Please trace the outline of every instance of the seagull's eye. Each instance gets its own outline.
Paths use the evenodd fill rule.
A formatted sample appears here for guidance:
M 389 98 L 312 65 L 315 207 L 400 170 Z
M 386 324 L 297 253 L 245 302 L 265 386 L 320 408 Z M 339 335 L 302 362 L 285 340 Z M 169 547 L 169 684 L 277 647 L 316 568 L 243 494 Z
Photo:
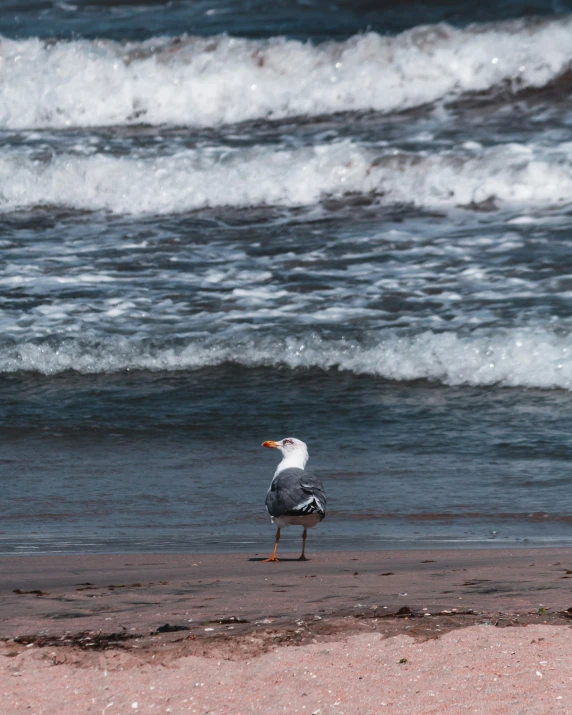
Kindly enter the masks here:
M 283 442 L 284 445 L 289 444 L 293 444 L 292 440 L 288 439 L 285 439 Z

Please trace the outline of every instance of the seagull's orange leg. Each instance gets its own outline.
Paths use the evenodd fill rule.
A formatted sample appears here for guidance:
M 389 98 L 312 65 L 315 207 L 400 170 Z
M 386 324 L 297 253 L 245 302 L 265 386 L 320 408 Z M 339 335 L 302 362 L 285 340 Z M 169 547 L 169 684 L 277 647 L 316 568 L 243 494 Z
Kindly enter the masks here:
M 307 534 L 307 528 L 304 528 L 303 533 L 303 544 L 302 553 L 298 560 L 305 561 L 309 560 L 305 557 L 305 549 Z
M 273 552 L 271 556 L 263 561 L 264 562 L 276 562 L 280 561 L 276 558 L 276 553 L 278 545 L 280 538 L 280 528 L 279 526 L 277 530 L 276 537 Z

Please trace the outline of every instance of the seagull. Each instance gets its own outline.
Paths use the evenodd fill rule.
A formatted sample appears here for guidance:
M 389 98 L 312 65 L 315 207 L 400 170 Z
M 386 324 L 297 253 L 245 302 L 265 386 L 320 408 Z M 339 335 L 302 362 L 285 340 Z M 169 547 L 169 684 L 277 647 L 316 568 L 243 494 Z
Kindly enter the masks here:
M 305 552 L 307 529 L 313 527 L 325 518 L 326 498 L 322 482 L 316 477 L 304 469 L 309 457 L 306 444 L 300 440 L 292 437 L 278 441 L 263 441 L 262 447 L 279 449 L 282 454 L 282 459 L 275 472 L 266 497 L 266 507 L 272 522 L 277 524 L 277 531 L 272 555 L 264 562 L 277 562 L 276 554 L 281 528 L 290 525 L 303 525 L 303 544 L 302 553 L 298 560 L 306 561 Z

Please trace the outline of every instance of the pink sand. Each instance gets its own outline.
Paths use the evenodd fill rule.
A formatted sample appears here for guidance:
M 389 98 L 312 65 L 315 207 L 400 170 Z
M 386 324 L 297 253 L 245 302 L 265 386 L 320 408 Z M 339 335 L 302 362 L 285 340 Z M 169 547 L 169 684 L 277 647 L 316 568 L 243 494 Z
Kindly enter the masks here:
M 503 629 L 483 625 L 450 632 L 435 640 L 419 642 L 405 635 L 385 639 L 374 633 L 353 636 L 333 643 L 322 643 L 301 647 L 283 647 L 248 661 L 228 661 L 194 656 L 165 661 L 159 651 L 146 661 L 129 652 L 109 651 L 101 654 L 72 652 L 76 662 L 59 664 L 66 649 L 28 647 L 17 654 L 10 644 L 1 646 L 1 712 L 12 715 L 55 715 L 149 713 L 201 713 L 238 715 L 248 713 L 374 714 L 379 713 L 482 713 L 488 715 L 512 713 L 572 713 L 572 627 L 536 625 Z

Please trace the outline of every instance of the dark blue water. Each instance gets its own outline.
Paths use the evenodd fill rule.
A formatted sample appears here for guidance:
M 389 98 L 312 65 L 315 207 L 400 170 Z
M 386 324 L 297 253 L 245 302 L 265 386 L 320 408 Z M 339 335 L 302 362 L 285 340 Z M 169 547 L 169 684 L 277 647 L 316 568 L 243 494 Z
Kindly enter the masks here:
M 515 18 L 551 16 L 570 12 L 572 8 L 569 0 L 510 0 L 468 3 L 455 0 L 432 2 L 413 0 L 398 3 L 390 2 L 335 0 L 281 0 L 270 3 L 259 0 L 175 0 L 138 2 L 134 0 L 106 0 L 66 2 L 23 0 L 3 0 L 1 4 L 0 33 L 9 37 L 109 38 L 121 41 L 138 41 L 161 35 L 179 36 L 185 33 L 193 35 L 215 35 L 225 33 L 242 37 L 255 38 L 282 36 L 304 40 L 344 39 L 361 32 L 370 30 L 381 33 L 398 33 L 414 26 L 444 22 L 462 26 L 474 22 L 492 22 Z
M 259 447 L 263 440 L 295 436 L 309 443 L 310 468 L 324 480 L 329 498 L 328 518 L 311 534 L 311 549 L 332 549 L 571 544 L 572 500 L 570 487 L 572 356 L 572 157 L 570 96 L 572 9 L 568 3 L 460 3 L 175 2 L 0 3 L 3 82 L 0 94 L 0 457 L 0 553 L 108 552 L 182 550 L 265 550 L 274 537 L 263 503 L 277 455 Z M 292 545 L 300 533 L 289 529 L 284 543 Z

